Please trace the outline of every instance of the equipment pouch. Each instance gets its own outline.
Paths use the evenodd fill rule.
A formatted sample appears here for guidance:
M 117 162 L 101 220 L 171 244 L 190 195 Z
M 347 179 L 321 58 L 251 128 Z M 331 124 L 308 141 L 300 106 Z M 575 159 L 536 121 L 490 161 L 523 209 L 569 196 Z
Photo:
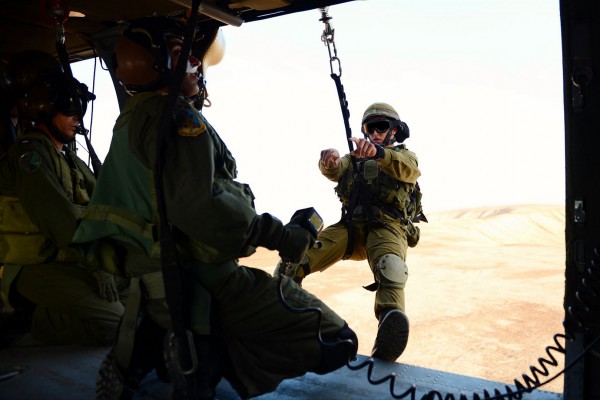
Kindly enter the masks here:
M 406 226 L 407 234 L 407 243 L 410 248 L 414 247 L 418 244 L 420 237 L 420 228 L 412 223 L 412 221 L 409 221 L 408 225 Z
M 363 169 L 363 176 L 366 182 L 370 183 L 379 176 L 379 166 L 376 160 L 368 160 L 364 162 Z
M 47 258 L 43 251 L 46 240 L 37 227 L 31 220 L 16 197 L 0 196 L 0 262 L 5 264 L 26 265 L 36 264 L 44 262 Z

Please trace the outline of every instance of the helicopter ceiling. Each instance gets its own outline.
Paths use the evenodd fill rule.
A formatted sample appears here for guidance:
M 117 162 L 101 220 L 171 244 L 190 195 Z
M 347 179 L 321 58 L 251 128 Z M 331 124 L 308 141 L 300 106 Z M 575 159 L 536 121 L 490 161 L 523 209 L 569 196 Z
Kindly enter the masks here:
M 95 38 L 114 28 L 121 22 L 155 14 L 173 16 L 185 16 L 189 11 L 193 0 L 146 0 L 142 1 L 122 0 L 0 0 L 1 15 L 0 24 L 4 39 L 0 44 L 0 58 L 7 59 L 16 52 L 33 49 L 45 51 L 56 55 L 56 38 L 55 27 L 62 20 L 65 34 L 65 43 L 71 60 L 76 61 L 94 57 Z M 356 0 L 203 0 L 200 7 L 199 24 L 208 27 L 228 24 L 236 25 L 303 11 L 344 3 Z

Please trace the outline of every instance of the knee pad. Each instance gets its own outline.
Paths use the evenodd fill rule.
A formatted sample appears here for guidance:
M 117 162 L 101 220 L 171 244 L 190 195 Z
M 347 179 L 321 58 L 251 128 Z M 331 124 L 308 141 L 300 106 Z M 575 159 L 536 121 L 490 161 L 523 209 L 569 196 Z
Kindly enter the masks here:
M 356 333 L 346 325 L 342 329 L 335 340 L 321 343 L 321 362 L 318 368 L 313 371 L 318 374 L 325 374 L 338 369 L 345 365 L 356 356 L 358 348 L 358 339 Z
M 404 288 L 408 277 L 408 269 L 406 264 L 402 258 L 394 254 L 386 254 L 380 258 L 377 263 L 377 270 L 380 276 L 379 282 L 382 286 Z

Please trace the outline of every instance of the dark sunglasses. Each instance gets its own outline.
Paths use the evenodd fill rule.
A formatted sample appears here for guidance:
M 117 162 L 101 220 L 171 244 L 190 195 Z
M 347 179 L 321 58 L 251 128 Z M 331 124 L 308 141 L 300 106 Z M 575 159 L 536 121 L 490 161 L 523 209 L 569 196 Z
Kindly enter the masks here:
M 363 132 L 367 133 L 368 134 L 372 134 L 376 131 L 380 133 L 383 133 L 389 130 L 392 126 L 391 121 L 387 120 L 378 120 L 374 121 L 370 121 L 363 124 Z

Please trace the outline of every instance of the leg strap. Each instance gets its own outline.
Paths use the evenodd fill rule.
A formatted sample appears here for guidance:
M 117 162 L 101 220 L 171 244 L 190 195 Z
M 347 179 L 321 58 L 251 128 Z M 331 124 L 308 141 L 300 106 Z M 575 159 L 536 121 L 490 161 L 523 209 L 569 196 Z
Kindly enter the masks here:
M 134 276 L 131 280 L 128 297 L 116 344 L 114 348 L 115 360 L 121 371 L 127 371 L 130 363 L 135 342 L 135 338 L 142 297 L 140 282 L 140 278 Z

